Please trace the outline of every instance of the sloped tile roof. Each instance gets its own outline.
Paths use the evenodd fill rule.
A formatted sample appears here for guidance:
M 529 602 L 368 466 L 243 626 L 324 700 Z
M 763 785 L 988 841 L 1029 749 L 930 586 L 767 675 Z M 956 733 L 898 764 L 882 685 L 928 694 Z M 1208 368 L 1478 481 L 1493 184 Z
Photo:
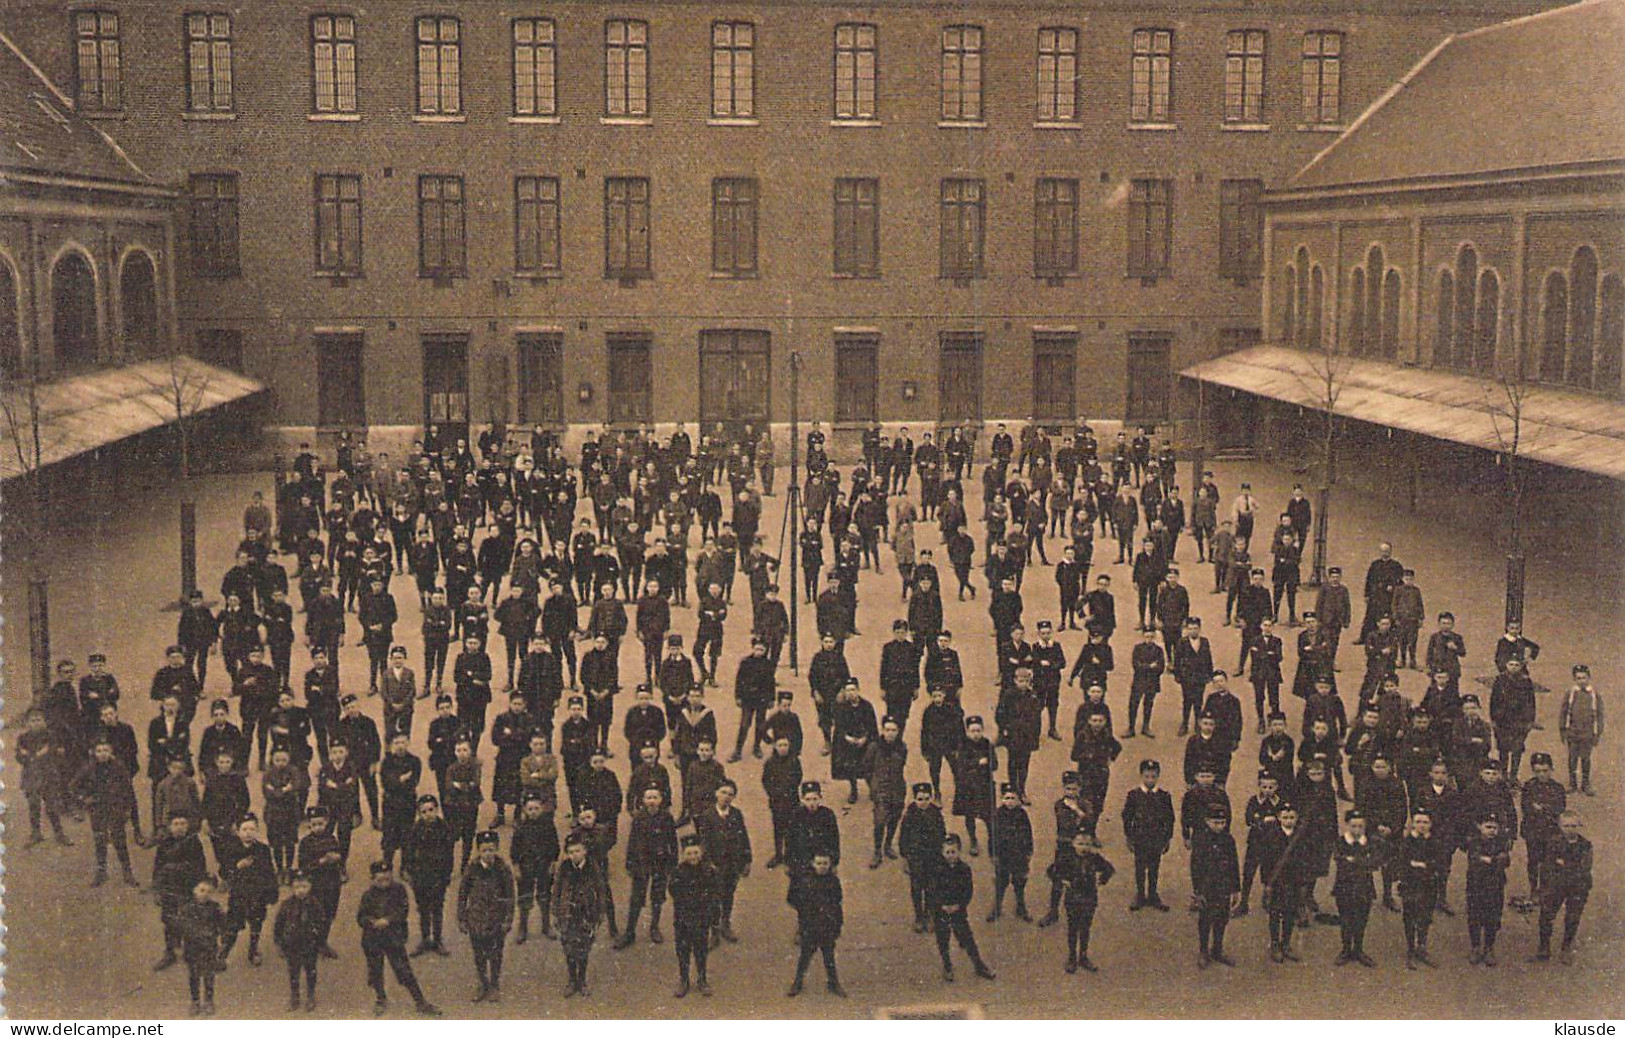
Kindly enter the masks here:
M 1433 178 L 1477 175 L 1625 160 L 1625 0 L 1585 0 L 1579 3 L 1452 36 L 1435 49 L 1287 183 L 1288 191 Z
M 0 171 L 151 186 L 155 182 L 122 151 L 113 139 L 74 110 L 71 99 L 58 89 L 8 36 L 0 32 Z

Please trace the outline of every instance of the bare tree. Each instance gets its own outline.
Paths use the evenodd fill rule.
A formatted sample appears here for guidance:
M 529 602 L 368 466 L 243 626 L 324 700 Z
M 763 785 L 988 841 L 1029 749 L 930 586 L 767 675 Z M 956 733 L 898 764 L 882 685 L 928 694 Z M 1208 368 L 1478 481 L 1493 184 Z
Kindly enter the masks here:
M 49 616 L 49 574 L 46 560 L 49 523 L 49 488 L 45 475 L 47 436 L 40 397 L 37 369 L 0 378 L 0 414 L 16 465 L 13 485 L 26 491 L 24 508 L 6 507 L 5 520 L 13 533 L 26 544 L 28 584 L 27 600 L 32 693 L 38 697 L 51 683 Z
M 1308 372 L 1293 372 L 1308 394 L 1313 406 L 1321 412 L 1323 419 L 1318 439 L 1319 478 L 1313 528 L 1314 550 L 1308 584 L 1317 586 L 1323 582 L 1328 556 L 1329 524 L 1329 508 L 1332 492 L 1338 480 L 1337 463 L 1341 426 L 1335 414 L 1355 360 L 1349 356 L 1335 352 L 1323 337 L 1317 348 L 1305 350 L 1304 354 L 1308 359 Z
M 1523 509 L 1527 486 L 1527 469 L 1523 457 L 1538 438 L 1540 427 L 1529 419 L 1529 406 L 1532 389 L 1519 364 L 1498 364 L 1482 381 L 1486 401 L 1484 410 L 1488 413 L 1496 441 L 1497 463 L 1501 470 L 1506 528 L 1507 560 L 1505 621 L 1509 623 L 1523 620 L 1525 561 L 1523 546 Z
M 181 564 L 179 605 L 184 607 L 197 585 L 196 504 L 192 475 L 192 460 L 196 422 L 205 409 L 212 381 L 212 370 L 176 348 L 171 350 L 161 362 L 161 366 L 145 376 L 146 384 L 157 393 L 152 397 L 143 397 L 147 407 L 174 429 L 176 442 L 175 473 L 180 486 L 180 556 Z

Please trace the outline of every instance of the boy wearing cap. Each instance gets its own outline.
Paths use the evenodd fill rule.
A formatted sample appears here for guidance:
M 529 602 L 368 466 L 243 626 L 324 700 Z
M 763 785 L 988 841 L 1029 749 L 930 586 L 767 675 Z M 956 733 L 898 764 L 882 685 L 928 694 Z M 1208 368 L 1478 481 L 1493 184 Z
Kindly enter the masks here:
M 1426 808 L 1418 808 L 1414 813 L 1394 859 L 1398 869 L 1402 917 L 1406 941 L 1406 969 L 1415 970 L 1418 963 L 1434 968 L 1435 964 L 1428 955 L 1428 937 L 1442 884 L 1439 870 L 1441 838 L 1434 834 L 1434 815 Z
M 908 716 L 919 689 L 922 653 L 912 639 L 908 621 L 899 618 L 892 623 L 892 639 L 882 646 L 879 674 L 879 682 L 887 714 L 898 719 L 899 727 L 906 727 Z
M 524 697 L 516 691 L 510 697 L 509 709 L 498 715 L 491 727 L 491 743 L 497 749 L 491 798 L 497 809 L 494 825 L 499 827 L 505 824 L 507 806 L 512 805 L 517 816 L 521 800 L 521 762 L 529 751 L 532 735 L 535 731 L 534 719 L 530 715 Z M 607 743 L 607 731 L 600 731 L 600 734 Z
M 1209 806 L 1204 825 L 1193 834 L 1189 863 L 1192 890 L 1198 904 L 1198 967 L 1204 969 L 1213 961 L 1233 967 L 1235 962 L 1223 952 L 1224 935 L 1231 913 L 1239 908 L 1241 902 L 1238 857 L 1234 838 L 1228 830 L 1229 820 L 1228 810 L 1216 804 Z
M 197 879 L 192 889 L 190 899 L 178 910 L 175 925 L 180 938 L 183 958 L 187 964 L 192 1016 L 214 1015 L 214 976 L 223 967 L 219 948 L 226 924 L 224 911 L 214 899 L 215 885 L 212 877 L 204 876 Z
M 229 896 L 219 960 L 223 967 L 244 926 L 249 930 L 248 962 L 255 967 L 262 963 L 259 942 L 268 907 L 276 903 L 279 897 L 278 880 L 269 847 L 258 838 L 258 817 L 248 812 L 237 823 L 234 834 L 216 845 L 221 881 L 228 886 Z
M 1562 785 L 1551 777 L 1553 766 L 1551 755 L 1542 751 L 1531 754 L 1530 763 L 1533 776 L 1523 785 L 1520 802 L 1521 837 L 1525 840 L 1527 871 L 1530 887 L 1529 902 L 1538 903 L 1542 859 L 1560 835 L 1559 819 L 1567 808 L 1567 796 Z
M 1248 668 L 1254 692 L 1258 735 L 1266 732 L 1265 700 L 1267 696 L 1269 712 L 1280 711 L 1280 690 L 1283 678 L 1282 673 L 1284 650 L 1282 639 L 1275 633 L 1273 620 L 1267 617 L 1261 621 L 1259 633 L 1250 646 Z
M 1442 671 L 1450 676 L 1449 686 L 1453 692 L 1458 690 L 1462 661 L 1467 652 L 1464 638 L 1455 631 L 1455 618 L 1453 613 L 1446 611 L 1438 613 L 1438 629 L 1431 636 L 1424 656 L 1428 674 L 1436 674 Z
M 1491 738 L 1493 733 L 1489 723 L 1481 716 L 1479 696 L 1470 694 L 1461 697 L 1463 715 L 1456 720 L 1445 748 L 1446 757 L 1459 786 L 1465 788 L 1481 771 L 1484 762 L 1490 759 Z
M 1099 969 L 1089 958 L 1088 949 L 1093 920 L 1098 906 L 1099 887 L 1108 883 L 1115 873 L 1114 867 L 1095 850 L 1089 835 L 1081 830 L 1072 834 L 1068 844 L 1058 853 L 1057 860 L 1051 869 L 1054 882 L 1062 889 L 1067 918 L 1067 973 L 1074 973 L 1080 968 L 1092 974 Z
M 627 743 L 629 760 L 640 760 L 642 747 L 653 746 L 658 759 L 660 747 L 667 734 L 667 725 L 665 712 L 653 702 L 653 690 L 649 684 L 639 684 L 636 689 L 634 702 L 623 717 L 623 733 Z
M 959 857 L 961 842 L 957 834 L 948 834 L 939 850 L 939 858 L 933 864 L 929 879 L 927 896 L 934 925 L 937 945 L 942 964 L 943 979 L 949 983 L 955 979 L 949 952 L 950 935 L 956 940 L 972 961 L 976 975 L 985 979 L 995 979 L 995 975 L 982 958 L 969 922 L 969 906 L 974 894 L 974 878 L 970 865 Z
M 888 715 L 881 721 L 879 738 L 869 742 L 864 751 L 863 770 L 867 776 L 873 811 L 873 856 L 870 863 L 871 870 L 880 867 L 883 858 L 897 858 L 893 845 L 907 799 L 907 784 L 904 772 L 909 752 L 901 737 L 901 721 Z
M 1559 818 L 1560 835 L 1554 837 L 1542 859 L 1540 887 L 1540 906 L 1537 953 L 1531 961 L 1546 961 L 1550 956 L 1550 942 L 1559 908 L 1564 910 L 1563 938 L 1559 958 L 1564 965 L 1573 964 L 1573 946 L 1592 885 L 1593 848 L 1590 841 L 1581 834 L 1582 822 L 1578 812 L 1564 811 Z
M 1212 677 L 1215 667 L 1209 640 L 1201 634 L 1201 620 L 1192 616 L 1184 622 L 1184 635 L 1173 648 L 1171 660 L 1172 671 L 1181 687 L 1182 695 L 1182 709 L 1180 726 L 1176 734 L 1182 738 L 1189 735 L 1191 718 L 1200 713 L 1203 693 Z
M 764 763 L 761 780 L 763 789 L 767 797 L 774 835 L 774 852 L 767 864 L 769 870 L 785 863 L 790 829 L 797 807 L 803 775 L 800 757 L 795 753 L 789 732 L 777 734 L 773 741 L 772 752 Z
M 634 815 L 626 853 L 625 868 L 631 878 L 631 892 L 626 925 L 615 945 L 617 950 L 630 946 L 635 940 L 637 924 L 646 901 L 650 907 L 649 940 L 657 944 L 663 941 L 659 924 L 667 893 L 667 884 L 677 857 L 676 824 L 659 789 L 646 789 L 644 793 L 640 810 Z
M 304 1010 L 313 1013 L 316 1007 L 315 993 L 318 973 L 317 967 L 325 924 L 325 912 L 313 896 L 310 878 L 299 871 L 291 876 L 291 895 L 279 905 L 273 924 L 273 938 L 287 965 L 290 991 L 289 1013 L 300 1009 L 300 976 L 304 978 L 305 991 Z
M 504 946 L 507 933 L 512 927 L 516 897 L 516 886 L 511 866 L 499 856 L 500 838 L 496 830 L 485 830 L 476 839 L 477 853 L 475 859 L 463 871 L 457 903 L 458 928 L 469 937 L 479 983 L 473 1002 L 501 1002 L 500 988 Z
M 342 701 L 343 713 L 339 721 L 338 736 L 349 748 L 351 761 L 356 770 L 361 790 L 365 796 L 372 827 L 376 830 L 381 830 L 377 768 L 383 754 L 383 747 L 376 722 L 363 713 L 359 697 L 352 693 L 345 695 Z
M 454 699 L 448 695 L 442 694 L 435 697 L 436 716 L 430 723 L 427 739 L 429 750 L 428 764 L 436 779 L 436 789 L 443 796 L 446 788 L 446 773 L 455 758 L 455 743 L 462 727 L 454 711 Z
M 1369 968 L 1376 964 L 1364 951 L 1363 940 L 1376 894 L 1372 874 L 1379 868 L 1390 850 L 1382 840 L 1368 836 L 1366 816 L 1356 808 L 1345 812 L 1346 829 L 1333 850 L 1336 869 L 1333 887 L 1342 939 L 1342 950 L 1334 962 L 1338 967 L 1354 961 Z
M 1352 609 L 1349 589 L 1342 581 L 1342 568 L 1333 566 L 1327 568 L 1327 579 L 1318 592 L 1315 605 L 1315 611 L 1328 645 L 1327 661 L 1334 664 L 1344 631 L 1351 625 Z
M 1250 912 L 1250 894 L 1255 875 L 1259 872 L 1262 841 L 1261 834 L 1266 826 L 1278 823 L 1280 811 L 1285 802 L 1279 794 L 1279 780 L 1273 772 L 1262 768 L 1257 774 L 1258 792 L 1250 798 L 1244 809 L 1244 820 L 1248 828 L 1246 849 L 1242 868 L 1238 901 L 1232 913 L 1235 918 L 1245 917 Z
M 1406 568 L 1402 570 L 1402 582 L 1394 587 L 1390 606 L 1398 642 L 1397 666 L 1417 669 L 1417 649 L 1420 627 L 1426 612 L 1421 589 L 1416 585 L 1414 569 Z
M 715 887 L 714 924 L 709 943 L 715 947 L 721 939 L 733 944 L 738 939 L 732 929 L 731 920 L 736 890 L 740 880 L 750 874 L 752 855 L 748 829 L 743 814 L 734 804 L 739 787 L 732 779 L 724 779 L 713 794 L 713 806 L 700 809 L 693 818 L 695 829 L 702 842 L 705 861 L 712 870 Z
M 1136 892 L 1131 911 L 1148 906 L 1167 912 L 1167 907 L 1160 898 L 1158 886 L 1161 859 L 1170 846 L 1175 826 L 1173 802 L 1170 794 L 1159 786 L 1161 768 L 1157 760 L 1142 760 L 1139 766 L 1140 784 L 1128 792 L 1121 815 L 1126 841 L 1134 856 Z
M 1604 733 L 1603 697 L 1593 688 L 1590 669 L 1582 663 L 1572 668 L 1574 683 L 1565 695 L 1559 714 L 1559 729 L 1568 749 L 1569 792 L 1582 792 L 1589 797 L 1595 795 L 1591 782 L 1591 752 Z
M 838 866 L 841 854 L 838 821 L 833 810 L 822 804 L 822 784 L 815 780 L 805 780 L 799 787 L 800 806 L 792 813 L 785 840 L 785 859 L 789 876 L 793 905 L 796 886 L 810 873 L 814 854 L 823 853 L 830 857 L 832 866 Z
M 1188 852 L 1194 834 L 1206 824 L 1210 807 L 1222 807 L 1228 819 L 1230 812 L 1230 804 L 1227 792 L 1215 783 L 1215 774 L 1212 764 L 1199 761 L 1195 766 L 1192 785 L 1186 791 L 1181 801 L 1179 821 L 1182 841 Z
M 589 993 L 586 973 L 589 955 L 599 924 L 613 908 L 607 902 L 607 881 L 598 864 L 590 859 L 586 837 L 573 831 L 565 840 L 565 855 L 558 863 L 553 878 L 552 896 L 543 909 L 556 928 L 565 957 L 569 976 L 565 997 Z
M 336 837 L 328 830 L 329 816 L 326 808 L 318 804 L 306 810 L 307 833 L 298 844 L 296 868 L 310 879 L 314 896 L 323 911 L 324 924 L 320 936 L 320 954 L 327 958 L 338 958 L 329 943 L 329 934 L 337 911 L 342 881 L 343 855 Z
M 476 632 L 468 633 L 463 642 L 464 648 L 458 655 L 454 665 L 454 685 L 456 694 L 457 714 L 464 733 L 475 749 L 486 728 L 486 713 L 491 701 L 492 663 L 484 648 L 483 638 Z
M 407 664 L 407 653 L 405 645 L 395 645 L 390 649 L 388 665 L 384 670 L 380 682 L 380 692 L 383 702 L 384 731 L 387 738 L 397 732 L 411 733 L 415 703 L 418 696 L 416 675 Z
M 354 829 L 359 827 L 361 819 L 361 787 L 359 774 L 349 755 L 349 747 L 340 741 L 330 744 L 330 758 L 319 770 L 316 778 L 317 802 L 326 809 L 342 855 L 341 868 L 347 865 Z
M 519 931 L 515 944 L 524 944 L 528 938 L 528 921 L 533 904 L 541 908 L 542 934 L 551 937 L 547 912 L 553 869 L 560 856 L 559 838 L 553 819 L 553 811 L 547 810 L 541 795 L 526 793 L 510 842 L 510 857 L 517 872 L 516 886 L 519 912 Z
M 965 718 L 965 737 L 961 742 L 953 771 L 956 783 L 952 813 L 964 819 L 972 856 L 980 854 L 976 825 L 978 818 L 990 826 L 993 813 L 995 780 L 998 767 L 997 751 L 993 743 L 984 734 L 983 718 L 977 714 Z
M 683 798 L 681 820 L 687 822 L 694 815 L 707 809 L 714 803 L 716 789 L 728 780 L 722 762 L 715 758 L 715 741 L 703 737 L 697 744 L 697 756 L 682 776 Z
M 411 954 L 417 956 L 432 950 L 442 955 L 450 955 L 443 943 L 442 934 L 445 895 L 452 876 L 456 845 L 456 838 L 449 824 L 441 815 L 438 801 L 434 795 L 425 794 L 417 798 L 417 813 L 401 852 L 401 875 L 411 887 L 418 911 L 420 940 Z
M 1506 662 L 1505 669 L 1494 679 L 1490 699 L 1490 716 L 1494 728 L 1501 767 L 1512 784 L 1516 785 L 1527 738 L 1536 721 L 1536 693 L 1522 657 L 1512 656 Z
M 1013 886 L 1015 894 L 1016 916 L 1025 921 L 1032 921 L 1025 904 L 1025 888 L 1034 847 L 1031 821 L 1016 789 L 1011 783 L 1002 783 L 1000 800 L 990 832 L 990 851 L 995 867 L 995 899 L 987 919 L 993 923 L 1001 917 L 1004 893 L 1007 886 Z
M 390 740 L 389 751 L 379 766 L 379 775 L 382 788 L 382 857 L 387 862 L 393 862 L 395 852 L 404 844 L 413 821 L 416 808 L 418 785 L 423 771 L 421 760 L 409 751 L 409 738 L 407 733 L 397 731 Z
M 478 827 L 478 816 L 483 797 L 483 763 L 474 756 L 472 741 L 466 733 L 459 735 L 455 744 L 455 759 L 447 770 L 446 785 L 443 794 L 445 813 L 454 836 L 461 844 L 461 867 L 466 870 L 473 851 Z
M 797 997 L 802 990 L 805 974 L 814 954 L 821 954 L 826 974 L 827 990 L 834 995 L 844 998 L 846 994 L 839 981 L 834 949 L 844 924 L 842 884 L 834 869 L 835 856 L 825 847 L 813 852 L 801 881 L 791 885 L 788 898 L 798 917 L 797 939 L 800 947 L 795 977 L 786 993 L 787 997 Z
M 1501 924 L 1505 900 L 1506 873 L 1511 861 L 1510 841 L 1502 833 L 1500 820 L 1491 812 L 1477 817 L 1476 833 L 1468 838 L 1466 848 L 1468 862 L 1466 895 L 1468 926 L 1472 949 L 1469 964 L 1496 965 L 1495 944 Z
M 126 830 L 135 798 L 132 777 L 123 763 L 113 755 L 111 744 L 100 739 L 94 747 L 92 758 L 82 765 L 69 790 L 84 803 L 90 815 L 95 847 L 96 872 L 91 886 L 101 886 L 107 880 L 106 863 L 108 843 L 112 843 L 121 865 L 125 883 L 133 888 L 139 885 L 131 868 Z
M 741 761 L 747 735 L 752 738 L 752 755 L 760 760 L 763 756 L 761 746 L 764 736 L 767 713 L 774 707 L 776 687 L 775 664 L 769 653 L 769 646 L 761 637 L 752 637 L 750 653 L 741 660 L 736 671 L 735 700 L 741 711 L 734 750 L 729 759 L 729 764 Z
M 571 803 L 571 813 L 577 813 L 586 802 L 586 779 L 592 757 L 595 751 L 593 727 L 586 717 L 585 697 L 572 694 L 567 701 L 567 715 L 559 730 L 559 755 Z
M 673 907 L 673 931 L 679 971 L 679 982 L 673 997 L 684 998 L 690 989 L 691 963 L 694 973 L 694 989 L 704 996 L 710 996 L 707 969 L 710 934 L 717 912 L 717 895 L 715 869 L 705 858 L 702 838 L 695 834 L 682 838 L 678 860 L 672 870 L 669 886 Z
M 189 816 L 177 814 L 169 820 L 166 830 L 157 838 L 151 887 L 157 899 L 164 936 L 164 954 L 154 966 L 154 971 L 161 971 L 175 964 L 181 947 L 181 934 L 177 924 L 180 910 L 187 902 L 196 883 L 209 873 L 202 842 L 192 830 Z
M 369 984 L 375 995 L 374 1016 L 382 1016 L 387 1010 L 387 999 L 384 986 L 384 966 L 386 958 L 398 983 L 409 992 L 420 1015 L 439 1016 L 441 1011 L 425 998 L 412 969 L 406 951 L 408 905 L 405 887 L 396 882 L 387 862 L 377 861 L 370 866 L 371 886 L 360 897 L 356 918 L 362 934 L 361 944 L 367 963 Z
M 927 911 L 926 894 L 929 871 L 940 849 L 947 830 L 940 806 L 934 800 L 934 787 L 932 783 L 916 783 L 911 787 L 912 799 L 903 814 L 898 833 L 898 844 L 909 879 L 911 902 L 914 914 L 914 931 L 923 934 L 927 929 Z
M 1136 721 L 1139 717 L 1139 733 L 1151 738 L 1150 723 L 1155 699 L 1161 690 L 1161 677 L 1167 669 L 1167 654 L 1163 645 L 1158 643 L 1156 632 L 1149 628 L 1142 632 L 1142 641 L 1134 647 L 1131 656 L 1132 675 L 1128 711 L 1128 724 L 1122 735 L 1123 739 L 1136 737 Z M 1143 702 L 1143 715 L 1140 709 Z

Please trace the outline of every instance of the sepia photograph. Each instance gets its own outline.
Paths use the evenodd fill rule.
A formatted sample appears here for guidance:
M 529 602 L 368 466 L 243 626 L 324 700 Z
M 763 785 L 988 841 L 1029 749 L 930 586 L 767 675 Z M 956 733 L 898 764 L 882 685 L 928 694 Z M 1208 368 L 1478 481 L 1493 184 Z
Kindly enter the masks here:
M 72 1027 L 111 1021 L 201 1035 L 203 1019 L 391 1029 L 406 1021 L 648 1021 L 683 1030 L 759 1021 L 1151 1020 L 1155 1035 L 1311 1021 L 1579 1025 L 1625 1017 L 1625 765 L 1607 715 L 1625 702 L 1625 0 L 0 0 L 0 1016 Z

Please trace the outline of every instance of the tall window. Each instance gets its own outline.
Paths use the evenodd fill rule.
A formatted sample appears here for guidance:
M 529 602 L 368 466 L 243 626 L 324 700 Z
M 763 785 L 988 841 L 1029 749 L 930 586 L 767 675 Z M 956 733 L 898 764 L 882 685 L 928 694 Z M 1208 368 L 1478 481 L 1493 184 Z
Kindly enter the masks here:
M 652 337 L 641 333 L 607 335 L 608 359 L 608 419 L 614 423 L 642 423 L 652 419 Z
M 860 423 L 869 424 L 879 420 L 878 397 L 878 336 L 864 334 L 839 334 L 835 340 L 835 367 L 836 391 L 835 422 L 840 423 Z
M 1542 316 L 1543 329 L 1540 365 L 1540 379 L 1547 381 L 1559 381 L 1563 379 L 1566 356 L 1569 307 L 1567 279 L 1563 272 L 1555 271 L 1548 275 L 1544 288 Z
M 439 279 L 467 276 L 465 204 L 463 180 L 457 176 L 427 175 L 419 177 L 420 276 Z
M 1499 280 L 1494 270 L 1484 270 L 1480 276 L 1475 324 L 1473 367 L 1480 373 L 1488 374 L 1494 371 L 1498 344 L 1499 318 Z
M 605 277 L 627 279 L 651 276 L 652 271 L 650 248 L 650 181 L 646 178 L 606 178 L 605 186 Z
M 1262 270 L 1262 239 L 1263 217 L 1261 202 L 1263 187 L 1261 179 L 1228 179 L 1222 181 L 1220 187 L 1220 276 L 1241 279 L 1256 277 Z
M 121 42 L 118 13 L 109 11 L 81 11 L 74 14 L 77 93 L 77 106 L 80 111 L 119 111 L 123 109 Z
M 943 179 L 941 186 L 940 203 L 941 277 L 972 278 L 982 276 L 985 220 L 984 182 L 979 179 Z
M 834 213 L 834 274 L 852 277 L 875 277 L 879 275 L 879 180 L 864 178 L 844 178 L 835 180 Z
M 1343 45 L 1343 33 L 1331 31 L 1313 31 L 1305 34 L 1303 43 L 1302 76 L 1304 119 L 1306 123 L 1321 125 L 1335 125 L 1341 122 L 1341 65 Z
M 1036 277 L 1058 277 L 1077 273 L 1078 268 L 1077 218 L 1078 210 L 1078 180 L 1040 177 L 1035 184 L 1034 272 Z
M 839 119 L 873 119 L 877 118 L 876 87 L 878 71 L 877 27 L 871 24 L 845 23 L 836 26 L 834 78 L 835 116 Z
M 22 341 L 20 319 L 21 311 L 16 273 L 10 263 L 4 256 L 0 256 L 0 377 L 9 377 L 21 374 L 23 366 Z
M 605 64 L 606 115 L 613 117 L 645 117 L 649 113 L 648 73 L 649 50 L 648 23 L 640 20 L 612 19 L 606 23 Z
M 1373 354 L 1380 353 L 1382 346 L 1382 328 L 1385 321 L 1383 287 L 1386 268 L 1385 256 L 1380 247 L 1374 246 L 1368 252 L 1366 268 L 1367 281 L 1366 320 L 1364 339 L 1367 351 Z
M 1316 348 L 1320 348 L 1323 341 L 1324 328 L 1323 319 L 1325 297 L 1324 274 L 1322 267 L 1317 264 L 1312 267 L 1309 278 L 1306 329 L 1307 343 Z
M 1261 30 L 1238 30 L 1227 33 L 1225 83 L 1224 122 L 1245 124 L 1262 122 L 1265 72 L 1266 34 Z
M 460 59 L 461 55 L 460 21 L 452 17 L 424 16 L 417 19 L 418 113 L 426 115 L 456 115 L 462 112 Z
M 950 121 L 974 121 L 982 119 L 982 63 L 983 31 L 979 26 L 950 26 L 943 29 L 940 69 L 941 99 L 941 118 Z
M 188 58 L 187 94 L 189 112 L 230 112 L 233 107 L 232 24 L 230 14 L 213 12 L 189 13 L 186 18 Z
M 189 177 L 189 213 L 188 230 L 193 273 L 201 277 L 217 278 L 234 276 L 240 273 L 238 221 L 238 184 L 236 174 L 199 174 Z
M 1145 123 L 1160 123 L 1169 121 L 1171 109 L 1171 55 L 1173 32 L 1167 29 L 1137 29 L 1133 34 L 1131 121 Z
M 749 118 L 754 116 L 754 24 L 747 22 L 716 22 L 712 28 L 712 116 L 718 118 Z
M 316 229 L 316 268 L 318 272 L 343 276 L 356 276 L 362 273 L 362 237 L 361 176 L 352 174 L 317 174 L 315 182 Z
M 1038 40 L 1037 100 L 1037 118 L 1041 121 L 1071 121 L 1077 119 L 1078 61 L 1078 33 L 1076 29 L 1060 27 L 1047 27 L 1039 29 Z
M 1380 346 L 1382 357 L 1392 360 L 1398 357 L 1398 345 L 1400 314 L 1401 282 L 1399 271 L 1390 268 L 1384 275 L 1382 294 L 1382 316 Z
M 758 181 L 748 178 L 717 178 L 713 183 L 712 272 L 735 276 L 751 276 L 757 272 L 757 213 Z
M 315 336 L 317 405 L 317 424 L 322 427 L 366 425 L 364 386 L 363 335 L 355 334 L 324 334 Z
M 1170 404 L 1172 336 L 1158 333 L 1134 333 L 1129 336 L 1127 356 L 1127 398 L 1125 419 L 1131 421 L 1166 421 L 1170 414 Z
M 1475 326 L 1477 306 L 1478 264 L 1476 251 L 1471 245 L 1463 245 L 1458 252 L 1455 274 L 1456 298 L 1454 310 L 1453 361 L 1455 367 L 1466 369 L 1471 368 L 1473 361 Z
M 1043 333 L 1034 335 L 1033 400 L 1032 414 L 1036 419 L 1069 422 L 1076 416 L 1074 392 L 1077 344 L 1078 338 L 1075 334 Z
M 1367 305 L 1366 270 L 1357 267 L 1350 273 L 1347 337 L 1345 343 L 1346 352 L 1355 357 L 1366 353 L 1367 320 Z
M 1596 390 L 1617 395 L 1621 390 L 1622 368 L 1625 364 L 1625 283 L 1619 274 L 1609 274 L 1602 280 L 1601 299 L 1594 386 Z
M 537 274 L 556 272 L 561 269 L 560 248 L 560 197 L 559 180 L 554 177 L 520 176 L 515 179 L 515 270 L 520 273 Z
M 1311 264 L 1307 247 L 1299 246 L 1296 255 L 1298 275 L 1296 305 L 1297 322 L 1295 326 L 1295 339 L 1301 345 L 1309 345 L 1317 348 L 1322 344 L 1318 338 L 1309 338 L 1311 278 Z M 1317 264 L 1313 269 L 1319 271 Z
M 557 114 L 556 83 L 556 53 L 555 24 L 551 19 L 535 18 L 519 18 L 512 21 L 513 65 L 513 113 L 517 116 L 552 116 Z
M 357 60 L 355 19 L 348 15 L 315 15 L 311 20 L 313 108 L 316 113 L 354 113 L 358 110 L 357 97 L 356 64 Z
M 561 424 L 564 419 L 562 399 L 562 370 L 563 336 L 556 333 L 528 333 L 517 336 L 519 385 L 518 400 L 518 419 L 526 424 Z
M 1163 179 L 1137 179 L 1132 182 L 1128 211 L 1128 276 L 1150 278 L 1166 275 L 1170 270 L 1171 220 L 1171 182 Z
M 1571 264 L 1570 279 L 1570 323 L 1567 374 L 1567 381 L 1573 385 L 1588 389 L 1592 384 L 1598 266 L 1595 252 L 1587 245 L 1577 249 Z
M 1297 316 L 1297 294 L 1300 277 L 1297 265 L 1287 264 L 1285 268 L 1284 289 L 1282 293 L 1282 314 L 1280 328 L 1280 339 L 1288 344 L 1294 344 L 1298 341 Z
M 1433 362 L 1436 367 L 1452 367 L 1454 363 L 1453 337 L 1455 300 L 1454 277 L 1451 269 L 1440 270 L 1438 277 L 1436 303 L 1436 317 L 1437 321 L 1434 340 Z

